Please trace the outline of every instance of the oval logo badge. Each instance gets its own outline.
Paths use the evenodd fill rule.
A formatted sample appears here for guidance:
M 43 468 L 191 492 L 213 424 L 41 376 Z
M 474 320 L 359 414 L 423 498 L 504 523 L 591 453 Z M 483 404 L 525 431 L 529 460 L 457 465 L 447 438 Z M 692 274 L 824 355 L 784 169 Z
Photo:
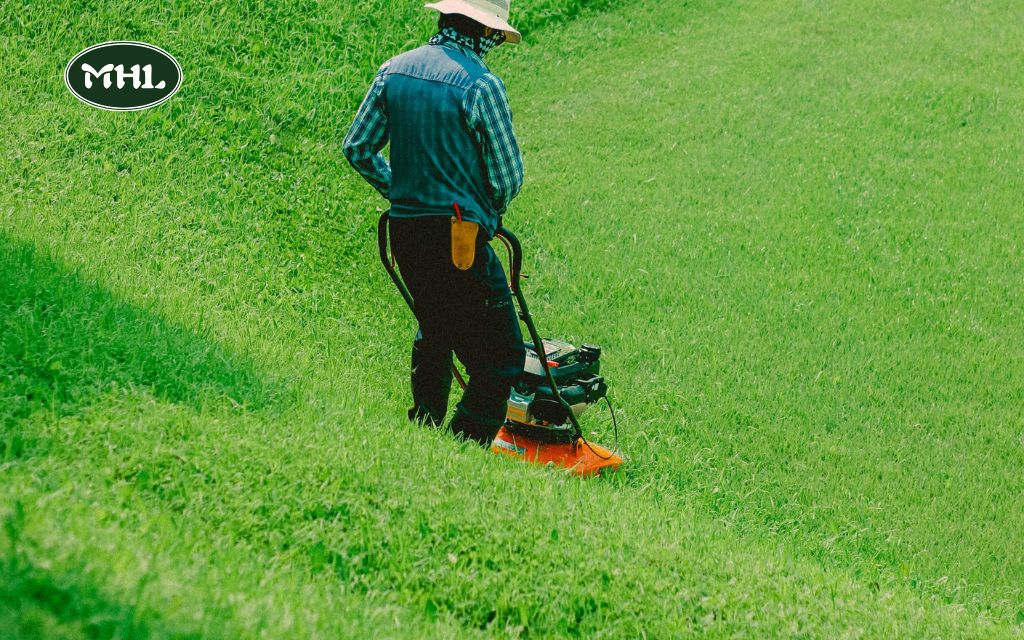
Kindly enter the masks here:
M 183 76 L 181 68 L 175 58 L 162 49 L 142 42 L 124 41 L 111 41 L 92 46 L 78 53 L 66 67 L 64 76 L 66 84 L 75 97 L 88 104 L 103 109 L 117 111 L 141 110 L 155 106 L 169 99 L 180 87 Z

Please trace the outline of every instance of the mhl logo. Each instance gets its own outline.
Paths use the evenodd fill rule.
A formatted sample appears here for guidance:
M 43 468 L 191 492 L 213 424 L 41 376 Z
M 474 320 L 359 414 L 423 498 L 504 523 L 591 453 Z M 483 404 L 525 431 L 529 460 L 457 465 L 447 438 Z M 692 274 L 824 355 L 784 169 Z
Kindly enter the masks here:
M 118 90 L 124 88 L 127 78 L 131 78 L 133 89 L 164 89 L 167 83 L 162 80 L 154 86 L 152 82 L 152 63 L 141 67 L 137 64 L 132 66 L 130 72 L 126 73 L 123 64 L 114 65 L 108 64 L 97 70 L 87 63 L 82 63 L 82 69 L 85 73 L 84 84 L 86 88 L 93 88 L 93 78 L 102 78 L 103 87 L 108 89 L 112 86 L 111 71 L 116 72 Z M 144 77 L 144 81 L 140 81 L 140 70 Z
M 65 69 L 65 81 L 69 89 L 79 100 L 102 109 L 121 111 L 137 110 L 152 107 L 169 99 L 180 87 L 183 77 L 180 65 L 170 54 L 159 48 L 142 42 L 114 41 L 95 45 L 84 50 L 74 57 Z

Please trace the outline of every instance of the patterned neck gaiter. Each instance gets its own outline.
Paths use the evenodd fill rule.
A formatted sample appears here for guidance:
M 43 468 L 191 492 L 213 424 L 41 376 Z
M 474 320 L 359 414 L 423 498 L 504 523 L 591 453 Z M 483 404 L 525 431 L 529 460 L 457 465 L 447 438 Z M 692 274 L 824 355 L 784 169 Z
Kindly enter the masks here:
M 504 42 L 506 39 L 506 35 L 504 31 L 497 30 L 489 37 L 480 37 L 478 44 L 478 52 L 481 57 L 485 56 L 490 50 Z
M 461 34 L 453 28 L 449 27 L 445 27 L 431 38 L 427 43 L 435 45 L 450 42 L 469 49 L 482 58 L 492 49 L 505 41 L 507 35 L 502 31 L 496 31 L 489 37 L 474 38 Z

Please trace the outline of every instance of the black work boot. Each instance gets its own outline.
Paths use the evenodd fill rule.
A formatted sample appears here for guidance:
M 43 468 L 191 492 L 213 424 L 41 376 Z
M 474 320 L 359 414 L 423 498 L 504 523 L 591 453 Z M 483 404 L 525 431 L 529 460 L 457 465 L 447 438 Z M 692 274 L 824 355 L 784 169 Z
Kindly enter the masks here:
M 434 428 L 440 427 L 443 421 L 443 415 L 439 418 L 434 415 L 429 411 L 420 405 L 414 405 L 408 409 L 408 416 L 409 420 L 423 426 Z
M 457 437 L 474 441 L 485 448 L 489 448 L 501 427 L 501 423 L 490 426 L 473 418 L 465 411 L 460 403 L 457 407 L 454 415 L 448 425 L 449 430 Z

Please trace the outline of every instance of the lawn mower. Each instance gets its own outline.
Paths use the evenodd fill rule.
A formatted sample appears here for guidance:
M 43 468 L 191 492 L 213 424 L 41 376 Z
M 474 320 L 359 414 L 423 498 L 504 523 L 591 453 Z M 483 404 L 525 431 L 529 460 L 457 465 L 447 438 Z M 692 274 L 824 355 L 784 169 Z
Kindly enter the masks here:
M 527 328 L 531 341 L 525 344 L 527 356 L 523 372 L 514 383 L 510 392 L 505 423 L 498 432 L 491 447 L 492 451 L 539 464 L 564 467 L 579 475 L 590 475 L 618 469 L 624 460 L 616 451 L 586 441 L 577 417 L 591 406 L 603 399 L 611 412 L 617 443 L 617 424 L 604 379 L 600 374 L 600 347 L 585 344 L 578 347 L 560 340 L 541 339 L 530 314 L 520 284 L 522 260 L 521 244 L 514 234 L 500 227 L 494 236 L 508 248 L 510 288 L 517 305 L 519 318 Z M 410 309 L 415 312 L 415 302 L 396 269 L 388 244 L 388 212 L 384 211 L 378 222 L 378 241 L 381 262 Z M 451 373 L 464 390 L 467 383 L 454 364 Z

